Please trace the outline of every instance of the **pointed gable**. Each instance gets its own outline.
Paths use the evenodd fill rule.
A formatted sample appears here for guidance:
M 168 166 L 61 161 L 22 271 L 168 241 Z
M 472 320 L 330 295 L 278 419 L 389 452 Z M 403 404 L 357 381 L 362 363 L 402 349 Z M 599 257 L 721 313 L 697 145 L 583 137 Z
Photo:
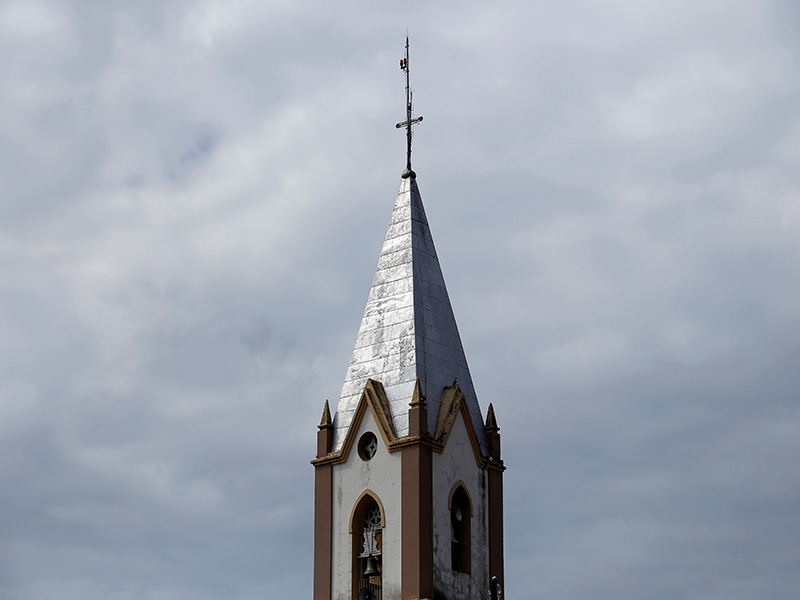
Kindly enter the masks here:
M 393 426 L 398 437 L 408 435 L 408 412 L 417 379 L 428 406 L 428 431 L 435 431 L 444 389 L 457 381 L 462 392 L 483 453 L 487 451 L 481 413 L 422 202 L 415 178 L 409 177 L 402 180 L 339 401 L 335 412 L 333 450 L 340 450 L 368 378 L 382 383 L 389 405 Z

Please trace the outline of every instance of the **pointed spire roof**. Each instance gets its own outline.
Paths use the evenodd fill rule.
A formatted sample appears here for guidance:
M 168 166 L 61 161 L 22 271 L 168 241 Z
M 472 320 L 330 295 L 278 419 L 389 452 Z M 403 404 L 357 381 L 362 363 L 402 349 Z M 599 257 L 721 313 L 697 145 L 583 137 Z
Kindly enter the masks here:
M 402 180 L 345 380 L 334 418 L 333 451 L 340 449 L 367 380 L 371 378 L 382 383 L 389 403 L 394 428 L 399 437 L 407 435 L 409 426 L 408 411 L 417 385 L 424 396 L 428 409 L 428 431 L 435 431 L 444 388 L 457 382 L 464 394 L 483 454 L 487 452 L 482 416 L 418 188 L 414 176 Z

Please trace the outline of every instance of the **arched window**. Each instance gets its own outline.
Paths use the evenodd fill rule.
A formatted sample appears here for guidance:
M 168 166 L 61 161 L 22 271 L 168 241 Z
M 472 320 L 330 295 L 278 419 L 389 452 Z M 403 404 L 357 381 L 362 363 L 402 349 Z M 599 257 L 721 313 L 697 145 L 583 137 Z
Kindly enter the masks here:
M 382 578 L 382 536 L 384 519 L 381 506 L 373 496 L 365 492 L 356 504 L 351 517 L 351 527 L 353 542 L 352 556 L 353 588 L 353 600 L 381 600 Z
M 470 499 L 463 485 L 458 484 L 451 495 L 450 502 L 451 538 L 451 567 L 454 571 L 471 574 L 471 521 L 472 511 Z

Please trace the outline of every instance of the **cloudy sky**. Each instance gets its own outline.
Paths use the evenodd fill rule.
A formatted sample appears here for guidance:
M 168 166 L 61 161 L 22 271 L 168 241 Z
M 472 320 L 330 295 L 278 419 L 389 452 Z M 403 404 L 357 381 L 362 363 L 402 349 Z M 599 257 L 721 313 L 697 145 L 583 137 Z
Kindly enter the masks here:
M 784 600 L 800 596 L 800 7 L 794 0 L 439 2 L 0 0 L 0 599 L 5 600 L 216 600 L 311 597 L 313 454 L 321 404 L 339 393 L 404 165 L 404 137 L 393 125 L 404 118 L 404 80 L 397 65 L 409 30 L 416 111 L 426 118 L 416 131 L 414 165 L 480 401 L 496 407 L 506 462 L 506 597 L 563 600 Z

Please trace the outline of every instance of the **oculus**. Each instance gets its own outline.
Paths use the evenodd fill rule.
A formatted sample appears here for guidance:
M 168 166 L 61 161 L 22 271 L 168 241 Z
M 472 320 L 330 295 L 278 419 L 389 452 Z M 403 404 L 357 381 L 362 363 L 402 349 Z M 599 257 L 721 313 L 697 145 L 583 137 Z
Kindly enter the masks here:
M 367 432 L 362 435 L 358 443 L 358 453 L 361 459 L 365 461 L 371 460 L 376 454 L 378 447 L 378 440 L 374 433 L 370 432 Z

